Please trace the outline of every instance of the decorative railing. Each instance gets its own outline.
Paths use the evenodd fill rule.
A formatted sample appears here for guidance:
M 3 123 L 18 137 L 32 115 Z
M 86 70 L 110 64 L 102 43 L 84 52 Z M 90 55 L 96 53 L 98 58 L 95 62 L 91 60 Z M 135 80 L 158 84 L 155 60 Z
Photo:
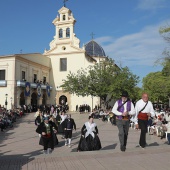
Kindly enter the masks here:
M 27 82 L 20 80 L 18 80 L 17 83 L 17 87 L 25 87 L 25 83 Z M 30 87 L 33 88 L 37 88 L 37 83 L 30 83 Z M 41 89 L 46 89 L 48 85 L 41 84 Z M 50 86 L 50 90 L 52 90 L 52 86 Z
M 6 87 L 7 85 L 7 81 L 5 80 L 0 80 L 0 87 Z

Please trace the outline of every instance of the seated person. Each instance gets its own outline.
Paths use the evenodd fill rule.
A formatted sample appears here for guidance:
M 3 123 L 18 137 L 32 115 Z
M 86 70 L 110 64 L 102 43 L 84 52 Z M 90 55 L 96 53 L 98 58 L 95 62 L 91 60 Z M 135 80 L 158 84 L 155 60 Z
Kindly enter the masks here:
M 99 112 L 99 119 L 102 118 L 103 118 L 104 114 L 104 112 L 102 108 Z
M 2 116 L 0 116 L 0 125 L 1 131 L 2 133 L 5 128 L 5 126 Z

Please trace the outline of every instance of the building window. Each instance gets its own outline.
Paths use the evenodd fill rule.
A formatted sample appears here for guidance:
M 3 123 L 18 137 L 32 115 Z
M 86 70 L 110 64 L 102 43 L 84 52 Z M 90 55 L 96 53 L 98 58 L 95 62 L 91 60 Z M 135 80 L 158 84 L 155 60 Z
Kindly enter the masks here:
M 45 86 L 46 82 L 46 77 L 43 77 L 43 83 Z
M 67 58 L 60 58 L 60 71 L 67 71 Z
M 25 71 L 22 71 L 22 80 L 25 81 Z
M 68 37 L 69 39 L 70 35 L 70 28 L 67 28 L 66 31 L 66 37 Z
M 34 83 L 37 83 L 37 74 L 34 74 L 33 79 L 34 77 Z
M 64 16 L 63 14 L 63 20 L 67 19 L 66 18 L 65 14 Z
M 59 38 L 62 38 L 63 36 L 63 30 L 61 29 L 59 29 Z
M 5 80 L 5 70 L 0 70 L 0 80 Z

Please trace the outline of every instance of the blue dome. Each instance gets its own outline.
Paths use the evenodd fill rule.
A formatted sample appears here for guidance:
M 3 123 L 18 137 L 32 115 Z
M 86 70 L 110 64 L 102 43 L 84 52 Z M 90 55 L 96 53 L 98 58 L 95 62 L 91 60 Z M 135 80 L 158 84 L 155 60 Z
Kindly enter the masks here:
M 93 40 L 90 41 L 90 42 L 85 45 L 85 49 L 88 55 L 94 57 L 98 56 L 102 57 L 105 56 L 106 57 L 105 53 L 102 47 Z

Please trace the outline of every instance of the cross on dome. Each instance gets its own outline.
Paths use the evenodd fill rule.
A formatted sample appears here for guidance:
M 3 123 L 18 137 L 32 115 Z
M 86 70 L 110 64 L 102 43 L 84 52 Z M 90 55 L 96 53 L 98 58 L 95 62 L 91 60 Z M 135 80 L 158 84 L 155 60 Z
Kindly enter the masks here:
M 93 41 L 94 37 L 95 33 L 94 35 L 93 31 L 90 35 L 91 35 Z

